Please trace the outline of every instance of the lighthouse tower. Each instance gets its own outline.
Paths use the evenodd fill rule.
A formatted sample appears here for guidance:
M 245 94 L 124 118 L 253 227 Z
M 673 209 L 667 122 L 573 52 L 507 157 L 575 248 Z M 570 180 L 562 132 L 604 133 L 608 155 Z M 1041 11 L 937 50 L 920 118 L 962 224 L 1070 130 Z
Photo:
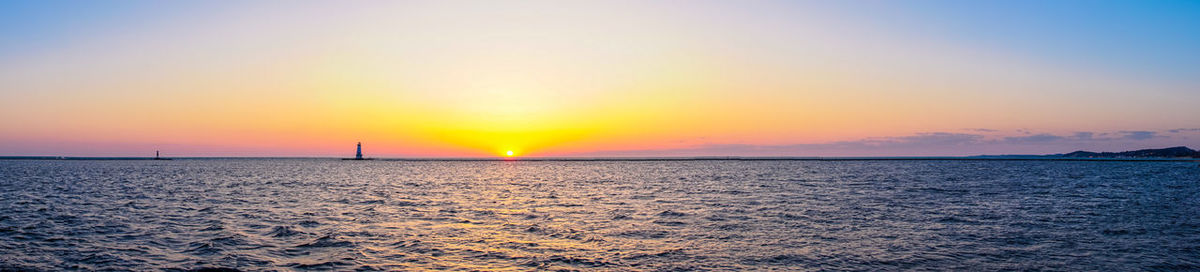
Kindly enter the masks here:
M 356 150 L 356 154 L 355 159 L 358 160 L 362 160 L 363 158 L 361 147 L 361 142 L 358 142 Z

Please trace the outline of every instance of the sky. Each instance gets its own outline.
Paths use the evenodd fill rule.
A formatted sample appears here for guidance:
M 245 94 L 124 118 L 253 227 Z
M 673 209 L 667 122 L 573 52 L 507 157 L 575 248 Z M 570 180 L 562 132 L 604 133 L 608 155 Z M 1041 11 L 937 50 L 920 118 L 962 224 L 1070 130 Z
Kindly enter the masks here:
M 0 1 L 0 156 L 147 156 L 160 149 L 167 156 L 352 156 L 355 142 L 362 142 L 367 157 L 497 157 L 508 152 L 527 157 L 796 156 L 948 156 L 991 154 L 1054 154 L 1078 150 L 1111 151 L 1178 146 L 1200 147 L 1200 26 L 1200 2 L 1190 1 L 478 1 Z

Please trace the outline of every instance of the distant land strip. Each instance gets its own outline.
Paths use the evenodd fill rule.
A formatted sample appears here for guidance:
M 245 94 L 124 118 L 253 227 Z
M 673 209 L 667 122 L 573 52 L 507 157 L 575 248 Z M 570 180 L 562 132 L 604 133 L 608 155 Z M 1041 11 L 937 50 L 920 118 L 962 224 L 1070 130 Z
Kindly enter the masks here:
M 981 160 L 1000 161 L 1121 161 L 1144 162 L 1191 162 L 1200 161 L 1200 152 L 1184 146 L 1156 149 L 1147 149 L 1119 152 L 1098 152 L 1079 151 L 1063 154 L 1039 155 L 989 155 L 967 156 L 917 156 L 813 157 L 787 156 L 752 156 L 746 157 L 736 156 L 644 157 L 518 157 L 454 158 L 363 158 L 359 155 L 359 159 L 323 157 L 175 157 L 171 158 L 145 157 L 78 157 L 56 156 L 0 156 L 0 160 L 160 160 L 183 159 L 335 159 L 355 161 L 368 161 L 372 160 L 389 161 L 702 161 L 706 160 L 725 161 L 852 161 L 936 161 L 940 160 L 963 161 Z

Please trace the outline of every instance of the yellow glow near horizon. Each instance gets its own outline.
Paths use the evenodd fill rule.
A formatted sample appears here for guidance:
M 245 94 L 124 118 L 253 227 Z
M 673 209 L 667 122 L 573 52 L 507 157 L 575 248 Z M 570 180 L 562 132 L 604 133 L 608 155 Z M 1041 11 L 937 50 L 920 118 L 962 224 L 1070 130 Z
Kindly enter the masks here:
M 72 25 L 76 31 L 47 31 L 70 37 L 13 39 L 30 43 L 0 49 L 0 137 L 0 155 L 142 155 L 155 150 L 192 156 L 341 156 L 352 154 L 355 141 L 371 142 L 367 154 L 392 157 L 543 157 L 641 150 L 648 154 L 707 146 L 722 147 L 710 155 L 740 155 L 744 147 L 831 143 L 932 132 L 965 132 L 974 127 L 996 132 L 995 139 L 1033 132 L 1066 135 L 1073 133 L 1191 128 L 1200 123 L 1192 77 L 1164 80 L 1106 70 L 1124 67 L 1075 64 L 952 40 L 923 28 L 908 28 L 838 8 L 827 2 L 703 2 L 684 5 L 651 1 L 581 1 L 509 2 L 405 1 L 350 4 L 319 2 L 241 2 L 237 5 L 210 3 L 214 9 L 167 9 L 149 24 L 134 20 Z M 789 153 L 784 155 L 856 154 L 833 148 L 819 153 Z M 1178 142 L 1188 138 L 1173 135 L 1149 140 Z M 955 154 L 977 151 L 936 144 Z M 140 16 L 86 16 L 100 18 L 144 18 Z M 1046 151 L 1070 150 L 1065 144 Z

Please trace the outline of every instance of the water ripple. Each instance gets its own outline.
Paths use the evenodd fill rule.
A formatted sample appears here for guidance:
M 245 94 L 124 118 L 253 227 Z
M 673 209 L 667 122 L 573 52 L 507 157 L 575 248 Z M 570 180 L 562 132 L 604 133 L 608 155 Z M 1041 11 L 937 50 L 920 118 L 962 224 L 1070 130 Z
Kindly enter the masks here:
M 824 162 L 808 161 L 453 162 L 345 161 L 309 159 L 221 159 L 157 161 L 0 161 L 0 270 L 55 271 L 67 270 L 268 271 L 313 270 L 588 270 L 611 271 L 787 270 L 1195 270 L 1200 268 L 1200 169 L 1189 163 L 1101 162 L 925 161 Z

